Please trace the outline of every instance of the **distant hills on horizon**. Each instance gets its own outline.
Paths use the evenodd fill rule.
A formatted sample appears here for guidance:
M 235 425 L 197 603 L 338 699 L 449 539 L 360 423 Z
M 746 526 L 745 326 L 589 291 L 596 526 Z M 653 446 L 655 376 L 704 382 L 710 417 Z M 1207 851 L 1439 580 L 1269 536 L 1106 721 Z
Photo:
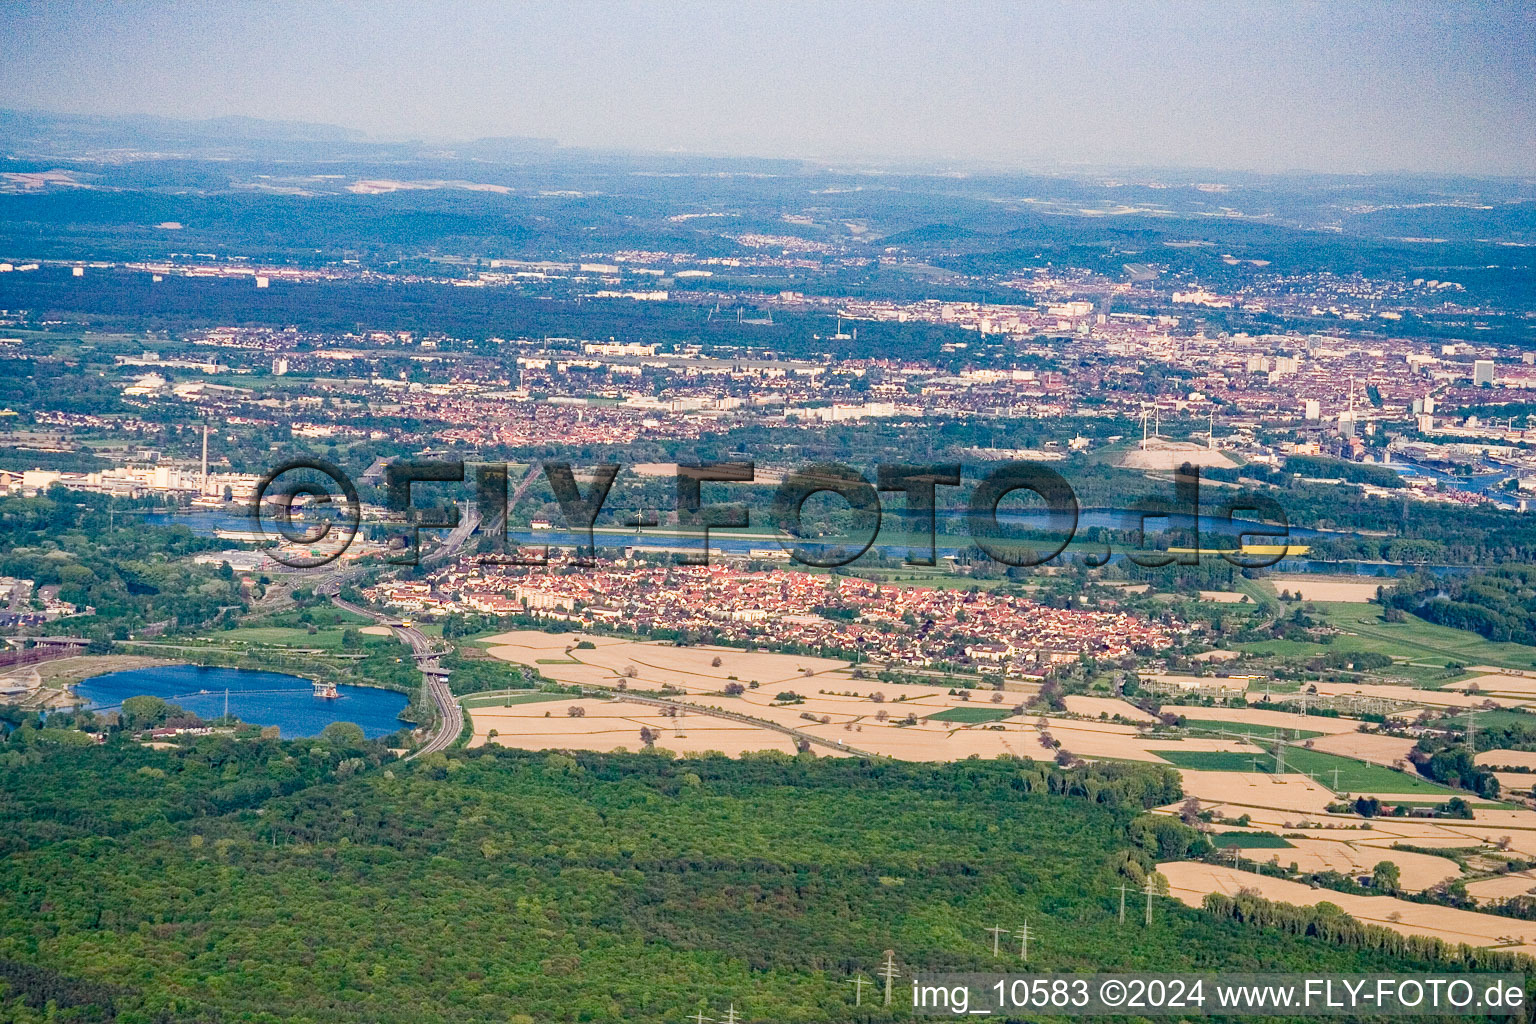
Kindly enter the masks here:
M 266 119 L 237 115 L 205 119 L 181 119 L 152 115 L 85 115 L 0 108 L 0 147 L 6 155 L 21 158 L 50 158 L 76 160 L 172 157 L 199 159 L 231 158 L 276 159 L 397 160 L 439 154 L 448 149 L 460 157 L 489 159 L 551 151 L 559 147 L 555 140 L 517 137 L 484 138 L 447 145 L 419 140 L 377 140 L 358 130 L 330 124 Z
M 398 162 L 402 161 L 450 159 L 514 163 L 552 157 L 603 162 L 628 159 L 648 164 L 695 164 L 700 162 L 763 168 L 771 172 L 831 170 L 914 175 L 953 174 L 971 177 L 1040 177 L 1092 179 L 1125 179 L 1125 184 L 1177 186 L 1209 181 L 1233 185 L 1282 182 L 1343 184 L 1488 182 L 1536 187 L 1536 178 L 1394 172 L 1366 174 L 1306 171 L 1262 172 L 1203 167 L 1052 165 L 1030 167 L 969 162 L 951 166 L 935 161 L 825 160 L 757 154 L 748 156 L 689 152 L 610 149 L 563 145 L 557 139 L 527 136 L 495 136 L 458 140 L 376 137 L 360 130 L 333 124 L 231 115 L 202 119 L 183 119 L 150 114 L 118 115 L 81 114 L 0 108 L 0 155 L 14 159 L 50 159 L 116 162 L 128 159 L 228 159 Z

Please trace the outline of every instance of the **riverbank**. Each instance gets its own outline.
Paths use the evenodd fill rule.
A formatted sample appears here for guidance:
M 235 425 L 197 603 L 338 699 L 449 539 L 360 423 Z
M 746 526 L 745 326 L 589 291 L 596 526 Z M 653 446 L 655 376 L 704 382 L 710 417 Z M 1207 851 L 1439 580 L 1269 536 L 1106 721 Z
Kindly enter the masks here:
M 24 707 L 48 710 L 77 707 L 81 702 L 70 689 L 84 680 L 107 673 L 184 664 L 183 660 L 149 656 L 114 654 L 110 655 L 82 655 L 43 662 L 15 670 L 3 678 L 29 687 L 30 692 L 18 702 Z
M 378 689 L 403 694 L 410 698 L 418 692 L 420 686 L 408 686 L 393 681 L 367 678 L 339 670 L 337 665 L 321 660 L 323 656 L 316 651 L 299 653 L 276 648 L 248 652 L 197 644 L 147 641 L 132 641 L 133 645 L 147 649 L 161 647 L 188 652 L 188 656 L 173 660 L 148 658 L 146 665 L 188 665 L 200 667 L 276 672 L 301 676 L 309 683 L 319 682 Z

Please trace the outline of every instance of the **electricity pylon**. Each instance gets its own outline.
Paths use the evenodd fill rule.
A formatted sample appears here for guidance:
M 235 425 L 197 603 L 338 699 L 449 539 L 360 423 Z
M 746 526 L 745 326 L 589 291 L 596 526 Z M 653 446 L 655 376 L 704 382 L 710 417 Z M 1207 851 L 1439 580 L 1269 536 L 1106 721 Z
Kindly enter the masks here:
M 885 962 L 877 973 L 884 979 L 884 1006 L 890 1006 L 892 997 L 892 982 L 898 975 L 894 961 L 894 950 L 886 950 L 885 955 Z

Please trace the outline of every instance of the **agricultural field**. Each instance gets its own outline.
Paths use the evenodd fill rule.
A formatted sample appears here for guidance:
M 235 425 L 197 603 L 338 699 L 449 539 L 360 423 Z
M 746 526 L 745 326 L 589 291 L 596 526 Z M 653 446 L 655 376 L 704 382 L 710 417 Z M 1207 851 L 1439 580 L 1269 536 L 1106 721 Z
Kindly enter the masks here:
M 1093 718 L 1105 717 L 1112 718 L 1118 717 L 1127 721 L 1153 723 L 1158 720 L 1154 716 L 1123 699 L 1116 697 L 1093 696 L 1077 694 L 1068 694 L 1064 699 L 1067 711 L 1072 714 Z
M 575 634 L 512 632 L 479 640 L 491 657 L 537 670 L 556 682 L 586 686 L 586 699 L 545 693 L 508 703 L 494 694 L 470 701 L 474 748 L 487 745 L 531 750 L 662 751 L 687 757 L 711 753 L 739 756 L 762 751 L 793 752 L 799 745 L 823 756 L 874 754 L 905 761 L 952 762 L 974 757 L 1164 763 L 1178 769 L 1185 794 L 1226 822 L 1247 820 L 1249 828 L 1225 828 L 1212 840 L 1221 848 L 1236 845 L 1248 860 L 1276 861 L 1302 872 L 1368 876 L 1383 859 L 1395 863 L 1403 892 L 1416 893 L 1461 877 L 1459 863 L 1432 850 L 1501 844 L 1536 855 L 1536 811 L 1470 798 L 1474 819 L 1374 818 L 1366 829 L 1356 814 L 1329 812 L 1340 800 L 1366 795 L 1409 807 L 1434 807 L 1465 793 L 1390 767 L 1403 762 L 1414 739 L 1359 731 L 1359 720 L 1258 706 L 1163 705 L 1162 712 L 1183 715 L 1187 728 L 1173 734 L 1144 711 L 1117 697 L 1067 695 L 1066 714 L 1012 711 L 1028 694 L 953 691 L 953 679 L 935 679 L 931 685 L 886 683 L 855 673 L 854 665 L 821 659 Z M 1352 683 L 1317 685 L 1320 694 L 1387 696 L 1399 706 L 1473 704 L 1477 699 L 1459 691 Z M 626 693 L 665 696 L 670 708 L 624 699 Z M 1274 742 L 1285 739 L 1283 774 L 1276 774 Z M 1393 849 L 1398 842 L 1421 849 Z
M 746 753 L 772 751 L 791 755 L 796 752 L 792 737 L 768 728 L 696 713 L 671 716 L 664 709 L 621 700 L 564 699 L 505 704 L 481 704 L 472 709 L 474 736 L 470 743 L 471 749 L 489 744 L 529 750 L 576 749 L 608 753 L 658 748 L 677 754 L 700 756 L 712 753 L 738 757 Z
M 1236 848 L 1240 850 L 1265 849 L 1292 849 L 1294 845 L 1277 834 L 1266 832 L 1227 831 L 1211 834 L 1209 838 L 1213 846 L 1221 850 Z
M 928 721 L 950 722 L 966 724 L 978 724 L 999 721 L 1013 716 L 1012 709 L 997 707 L 955 707 L 927 716 Z
M 1530 895 L 1536 888 L 1536 877 L 1530 872 L 1519 872 L 1495 876 L 1466 883 L 1465 890 L 1471 896 L 1480 901 L 1492 901 Z
M 1286 590 L 1294 597 L 1304 601 L 1320 603 L 1365 604 L 1375 600 L 1379 588 L 1384 585 L 1390 586 L 1390 581 L 1363 579 L 1357 576 L 1288 575 L 1276 574 L 1267 577 L 1264 582 L 1276 595 Z
M 1358 795 L 1419 795 L 1447 799 L 1461 792 L 1428 781 L 1416 775 L 1321 751 L 1297 747 L 1287 747 L 1284 758 L 1288 769 L 1314 775 L 1337 792 Z
M 1290 848 L 1284 851 L 1266 850 L 1238 854 L 1249 860 L 1290 867 L 1307 874 L 1332 872 L 1349 877 L 1370 877 L 1376 865 L 1384 861 L 1392 862 L 1399 871 L 1398 887 L 1404 892 L 1415 893 L 1461 878 L 1463 874 L 1462 866 L 1453 858 L 1430 853 L 1382 847 L 1343 838 L 1305 838 L 1292 836 L 1287 839 Z
M 1302 740 L 1325 735 L 1322 732 L 1236 720 L 1223 720 L 1186 718 L 1184 727 L 1190 731 L 1211 732 L 1225 735 L 1250 736 L 1263 739 L 1272 739 L 1276 737 L 1293 740 Z
M 571 695 L 538 691 L 510 691 L 502 694 L 478 694 L 463 698 L 460 702 L 465 709 L 508 707 L 525 704 L 565 700 L 569 700 Z
M 1536 713 L 1526 710 L 1500 708 L 1481 710 L 1476 713 L 1475 720 L 1478 729 L 1523 728 L 1536 730 Z M 1441 720 L 1443 724 L 1458 727 L 1466 727 L 1468 715 L 1463 713 L 1451 715 Z
M 1448 799 L 1461 791 L 1441 786 L 1411 774 L 1333 754 L 1288 744 L 1284 752 L 1285 773 L 1309 775 L 1336 792 L 1357 795 L 1418 795 Z M 1155 753 L 1181 769 L 1190 771 L 1231 772 L 1253 771 L 1273 774 L 1276 770 L 1276 759 L 1273 751 L 1235 752 L 1197 752 L 1157 749 Z
M 1497 749 L 1478 753 L 1475 758 L 1476 764 L 1510 768 L 1522 768 L 1532 772 L 1532 781 L 1536 783 L 1536 751 L 1528 751 Z M 1485 716 L 1479 716 L 1480 720 Z
M 1504 697 L 1515 697 L 1536 700 L 1536 672 L 1529 674 L 1518 674 L 1506 672 L 1482 672 L 1484 673 L 1450 684 L 1446 688 L 1474 694 L 1486 694 Z M 1474 666 L 1472 671 L 1479 671 L 1486 666 Z
M 1334 904 L 1359 921 L 1384 927 L 1405 935 L 1430 935 L 1452 944 L 1464 943 L 1476 947 L 1496 947 L 1536 956 L 1536 924 L 1495 915 L 1407 901 L 1389 896 L 1365 896 L 1314 888 L 1301 883 L 1199 862 L 1182 861 L 1160 863 L 1157 870 L 1168 879 L 1171 895 L 1190 906 L 1199 906 L 1207 893 L 1218 892 L 1233 895 L 1249 889 L 1268 899 L 1300 906 L 1313 906 L 1324 901 Z
M 688 712 L 690 723 L 708 720 L 766 728 L 759 740 L 768 750 L 794 744 L 788 729 L 821 752 L 866 752 L 905 760 L 942 761 L 1005 756 L 1052 760 L 1061 751 L 1087 759 L 1160 761 L 1147 746 L 1220 751 L 1239 749 L 1242 742 L 1215 738 L 1157 739 L 1141 736 L 1138 726 L 1102 720 L 1101 715 L 1145 721 L 1151 716 L 1114 698 L 1069 697 L 1069 707 L 1087 718 L 1012 714 L 1012 708 L 1028 698 L 1026 693 L 976 690 L 967 699 L 953 692 L 949 679 L 926 685 L 889 683 L 857 676 L 849 663 L 826 659 L 699 646 L 683 647 L 584 634 L 514 631 L 479 640 L 492 658 L 533 669 L 554 682 L 618 694 L 661 696 Z M 470 709 L 477 744 L 485 742 L 492 727 L 498 730 L 497 743 L 535 749 L 634 749 L 640 725 L 649 710 L 630 706 L 631 723 L 609 729 L 584 721 L 549 724 L 524 720 L 494 724 L 495 706 Z M 668 735 L 659 745 L 673 748 L 669 718 Z M 692 734 L 683 749 L 696 748 Z M 724 716 L 746 716 L 747 723 Z M 733 731 L 732 744 L 744 737 Z
M 1485 665 L 1497 668 L 1531 669 L 1536 663 L 1536 648 L 1520 644 L 1488 641 L 1474 633 L 1434 624 L 1409 614 L 1404 622 L 1390 623 L 1383 620 L 1380 607 L 1356 603 L 1316 602 L 1314 617 L 1344 632 L 1328 645 L 1289 640 L 1268 640 L 1239 645 L 1240 649 L 1253 653 L 1298 656 L 1361 652 L 1384 654 L 1400 661 L 1429 663 L 1430 668 L 1440 668 L 1451 663 L 1462 665 Z M 1428 686 L 1430 676 L 1419 673 L 1420 679 Z M 1425 668 L 1411 665 L 1394 667 L 1395 674 L 1401 668 Z
M 1209 772 L 1267 772 L 1273 769 L 1273 760 L 1270 758 L 1266 768 L 1266 753 L 1257 750 L 1221 752 L 1172 750 L 1159 748 L 1152 751 L 1160 757 L 1184 771 Z
M 1310 749 L 1357 760 L 1394 767 L 1407 762 L 1416 741 L 1412 738 L 1371 733 L 1350 732 L 1330 734 L 1310 741 Z

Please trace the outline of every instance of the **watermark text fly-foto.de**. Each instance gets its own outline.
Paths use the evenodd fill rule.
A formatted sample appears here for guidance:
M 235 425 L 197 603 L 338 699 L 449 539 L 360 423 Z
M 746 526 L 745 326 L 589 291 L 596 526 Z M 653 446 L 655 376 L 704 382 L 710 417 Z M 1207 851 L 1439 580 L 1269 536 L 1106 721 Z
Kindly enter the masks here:
M 776 487 L 766 518 L 792 561 L 822 569 L 851 564 L 874 545 L 889 503 L 896 504 L 903 532 L 917 541 L 905 553 L 908 565 L 937 565 L 938 489 L 963 485 L 960 464 L 879 464 L 872 480 L 856 468 L 837 462 L 816 462 L 786 473 Z M 1075 490 L 1058 471 L 1032 462 L 1010 462 L 989 470 L 973 486 L 962 517 L 969 540 L 986 557 L 1013 568 L 1040 565 L 1060 555 L 1077 535 L 1081 509 Z M 272 468 L 259 483 L 250 512 L 264 538 L 279 542 L 270 552 L 275 559 L 293 567 L 312 568 L 338 559 L 358 534 L 362 518 L 358 489 L 340 468 L 318 459 L 296 459 Z M 404 459 L 387 464 L 383 472 L 387 509 L 401 531 L 391 564 L 417 565 L 421 529 L 454 530 L 464 525 L 458 503 L 427 505 L 418 501 L 427 484 L 472 484 L 473 527 L 490 531 L 499 543 L 501 564 L 547 565 L 548 553 L 531 557 L 508 545 L 506 530 L 510 482 L 506 463 L 467 464 L 459 460 Z M 701 551 L 679 557 L 684 564 L 708 564 L 711 531 L 750 528 L 750 509 L 743 502 L 704 502 L 704 485 L 752 484 L 757 480 L 754 461 L 677 464 L 673 477 L 677 529 L 702 536 Z M 1191 523 L 1192 547 L 1154 553 L 1135 545 L 1125 555 L 1143 568 L 1198 563 L 1200 522 L 1209 515 L 1201 505 L 1199 468 L 1187 463 L 1174 472 L 1173 500 L 1151 497 L 1122 512 L 1123 528 L 1144 540 L 1149 520 L 1182 517 Z M 1288 551 L 1289 524 L 1279 504 L 1264 496 L 1248 495 L 1210 510 L 1244 544 L 1214 553 L 1243 569 L 1275 565 Z M 585 540 L 577 545 L 578 558 L 595 553 L 594 529 L 622 467 L 612 463 L 586 467 L 584 486 L 570 462 L 547 461 L 538 468 L 554 496 L 567 530 Z M 806 534 L 804 507 L 817 494 L 830 494 L 845 503 L 846 536 L 834 542 Z M 1044 521 L 1029 540 L 1012 536 L 998 510 L 1004 499 L 1022 492 L 1035 496 L 1043 506 L 1033 514 Z M 1103 565 L 1112 554 L 1107 546 L 1086 556 L 1089 565 Z M 659 525 L 655 518 L 635 518 L 634 528 Z M 331 515 L 317 519 L 312 514 L 321 508 Z

